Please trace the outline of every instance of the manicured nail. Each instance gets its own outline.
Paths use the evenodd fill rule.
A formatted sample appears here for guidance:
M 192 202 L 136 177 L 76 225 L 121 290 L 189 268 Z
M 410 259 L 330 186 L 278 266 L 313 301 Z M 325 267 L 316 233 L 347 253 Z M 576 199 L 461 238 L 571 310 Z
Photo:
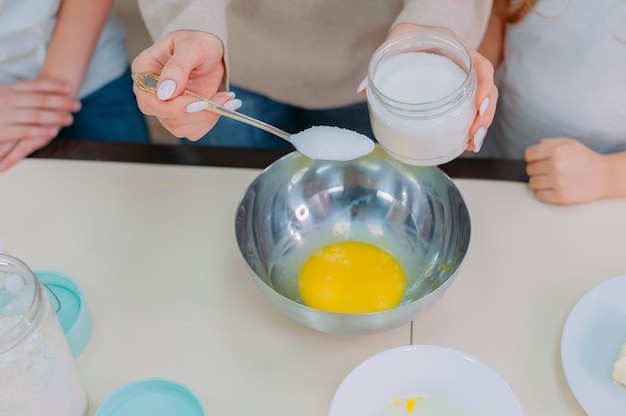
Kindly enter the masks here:
M 473 138 L 474 144 L 474 153 L 478 153 L 479 152 L 481 148 L 486 134 L 486 130 L 484 127 L 480 127 L 475 133 Z
M 176 84 L 174 81 L 170 80 L 166 80 L 161 83 L 159 87 L 158 86 L 157 95 L 158 99 L 163 100 L 167 100 L 171 98 L 176 88 Z
M 479 116 L 482 116 L 486 111 L 489 105 L 490 99 L 489 101 L 489 97 L 485 97 L 482 101 L 479 108 Z
M 236 110 L 242 106 L 242 101 L 238 99 L 232 99 L 224 104 L 223 107 L 224 107 L 230 110 Z
M 234 99 L 236 96 L 235 92 L 231 91 L 227 91 L 229 92 L 226 92 L 223 94 L 229 97 Z
M 356 92 L 358 93 L 362 93 L 366 88 L 367 87 L 368 81 L 367 77 L 365 77 L 361 82 L 358 87 Z
M 186 112 L 189 113 L 193 113 L 201 111 L 207 108 L 210 104 L 205 101 L 195 101 L 186 106 Z

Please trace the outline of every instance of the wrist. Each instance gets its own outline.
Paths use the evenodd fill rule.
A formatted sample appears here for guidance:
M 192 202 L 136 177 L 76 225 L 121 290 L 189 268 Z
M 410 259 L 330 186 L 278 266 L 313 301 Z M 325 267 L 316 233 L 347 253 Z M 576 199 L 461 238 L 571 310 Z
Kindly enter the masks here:
M 626 197 L 626 152 L 603 155 L 604 169 L 604 178 L 605 188 L 604 192 L 608 198 L 617 198 Z
M 77 94 L 81 85 L 74 80 L 78 79 L 82 80 L 82 76 L 77 75 L 73 77 L 67 76 L 71 74 L 58 75 L 60 71 L 52 69 L 48 69 L 44 64 L 44 66 L 38 75 L 37 79 L 52 81 L 64 84 L 67 88 L 68 95 L 75 98 Z

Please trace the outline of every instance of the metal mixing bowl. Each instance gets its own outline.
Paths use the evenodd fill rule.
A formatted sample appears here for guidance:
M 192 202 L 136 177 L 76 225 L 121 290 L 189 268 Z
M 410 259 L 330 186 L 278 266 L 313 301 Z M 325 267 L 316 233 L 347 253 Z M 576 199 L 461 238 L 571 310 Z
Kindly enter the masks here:
M 322 332 L 346 335 L 357 335 L 381 332 L 409 322 L 437 301 L 451 284 L 465 256 L 470 241 L 470 217 L 462 196 L 453 182 L 438 167 L 421 167 L 402 164 L 389 156 L 378 146 L 373 153 L 360 159 L 344 162 L 313 161 L 294 151 L 266 168 L 250 185 L 244 194 L 236 211 L 235 228 L 237 243 L 253 279 L 265 296 L 285 314 L 305 325 Z M 297 278 L 301 267 L 311 254 L 323 246 L 346 240 L 357 241 L 373 244 L 393 255 L 403 267 L 407 281 L 407 289 L 399 305 L 386 311 L 358 314 L 335 313 L 314 309 L 304 305 L 297 286 Z

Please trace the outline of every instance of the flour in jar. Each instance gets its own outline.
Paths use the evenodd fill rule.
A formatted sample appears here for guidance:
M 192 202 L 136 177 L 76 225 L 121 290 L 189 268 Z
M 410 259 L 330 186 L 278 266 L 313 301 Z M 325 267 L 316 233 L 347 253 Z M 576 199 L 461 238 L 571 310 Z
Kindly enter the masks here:
M 51 314 L 43 317 L 37 328 L 23 340 L 10 350 L 0 354 L 0 416 L 82 416 L 87 414 L 87 397 L 75 365 L 74 360 L 55 315 Z M 6 334 L 19 323 L 23 316 L 4 316 L 0 315 L 0 334 Z

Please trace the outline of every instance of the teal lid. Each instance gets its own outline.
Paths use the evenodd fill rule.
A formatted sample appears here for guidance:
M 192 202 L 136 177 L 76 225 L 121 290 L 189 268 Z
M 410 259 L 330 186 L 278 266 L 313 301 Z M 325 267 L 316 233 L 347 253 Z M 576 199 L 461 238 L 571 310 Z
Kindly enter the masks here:
M 60 272 L 49 270 L 38 270 L 33 272 L 48 293 L 53 309 L 56 311 L 57 317 L 64 332 L 67 342 L 74 357 L 78 357 L 88 343 L 92 332 L 92 322 L 82 290 L 76 282 L 68 276 Z
M 205 410 L 199 398 L 189 388 L 174 380 L 159 378 L 148 378 L 135 381 L 124 386 L 112 393 L 96 411 L 95 416 L 137 416 L 141 415 L 160 416 L 205 416 Z

